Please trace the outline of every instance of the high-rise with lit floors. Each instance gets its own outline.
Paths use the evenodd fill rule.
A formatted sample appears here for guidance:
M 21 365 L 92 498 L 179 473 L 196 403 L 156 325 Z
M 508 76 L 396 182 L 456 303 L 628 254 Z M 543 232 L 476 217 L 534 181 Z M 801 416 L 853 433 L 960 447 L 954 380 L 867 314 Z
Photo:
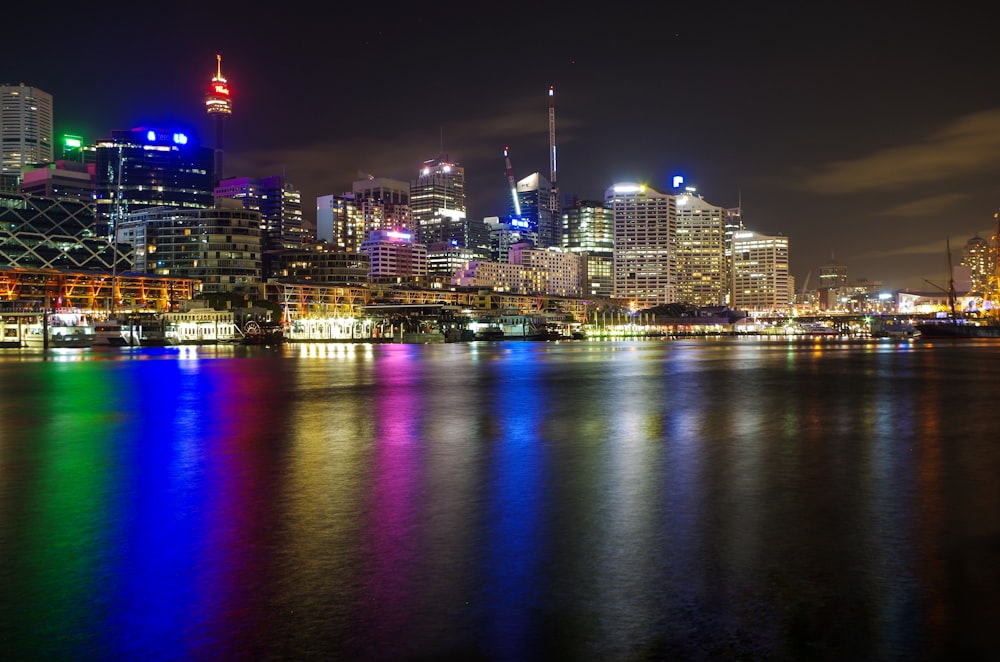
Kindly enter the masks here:
M 731 307 L 737 310 L 768 313 L 789 311 L 793 294 L 789 266 L 789 238 L 780 235 L 772 236 L 750 231 L 740 231 L 733 235 L 734 285 Z
M 520 211 L 520 219 L 527 223 L 528 232 L 537 235 L 537 248 L 547 248 L 553 246 L 559 246 L 561 228 L 557 224 L 558 214 L 551 208 L 554 200 L 550 181 L 539 173 L 535 172 L 517 182 L 516 189 Z M 511 216 L 514 217 L 514 209 L 510 208 Z
M 214 204 L 213 153 L 211 148 L 201 147 L 183 133 L 159 129 L 138 128 L 130 130 L 113 131 L 110 139 L 97 142 L 96 186 L 97 233 L 102 236 L 112 236 L 115 222 L 130 213 L 156 206 L 191 208 L 207 208 Z
M 232 114 L 231 91 L 227 80 L 221 73 L 221 55 L 217 55 L 217 71 L 210 81 L 205 103 L 207 113 L 214 123 L 215 139 L 213 174 L 213 181 L 216 185 L 224 178 L 223 163 L 223 147 L 224 125 L 226 118 Z
M 54 140 L 53 101 L 51 94 L 40 89 L 22 84 L 16 85 L 0 84 L 0 190 L 15 192 L 21 179 L 23 169 L 27 166 L 49 163 L 54 160 L 53 147 Z
M 988 240 L 977 235 L 970 238 L 962 248 L 960 264 L 968 269 L 969 277 L 969 291 L 983 297 L 989 290 L 991 285 L 990 281 L 996 270 L 994 262 L 995 258 L 990 249 L 990 244 Z
M 687 187 L 676 196 L 676 254 L 678 293 L 677 301 L 701 307 L 726 305 L 728 298 L 730 280 L 726 252 L 726 209 L 710 204 L 701 197 L 693 187 Z
M 466 218 L 466 198 L 464 168 L 457 163 L 450 161 L 445 154 L 424 162 L 415 179 L 410 182 L 410 205 L 419 242 L 428 245 L 440 243 L 452 243 L 466 248 L 467 237 Z
M 574 199 L 562 212 L 562 221 L 561 244 L 564 251 L 576 254 L 581 257 L 581 271 L 583 282 L 582 292 L 586 296 L 611 298 L 613 291 L 614 234 L 613 211 L 603 202 Z
M 636 309 L 650 308 L 661 304 L 677 302 L 678 291 L 676 249 L 675 243 L 677 214 L 675 197 L 641 184 L 619 182 L 605 192 L 605 203 L 612 211 L 614 222 L 614 297 L 625 300 Z

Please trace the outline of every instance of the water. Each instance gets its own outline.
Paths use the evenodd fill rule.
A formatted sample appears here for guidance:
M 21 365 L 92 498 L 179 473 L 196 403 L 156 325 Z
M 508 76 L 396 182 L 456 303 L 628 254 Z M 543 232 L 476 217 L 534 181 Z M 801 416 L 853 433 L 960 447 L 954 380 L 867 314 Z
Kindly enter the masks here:
M 275 349 L 242 347 L 40 351 L 0 350 L 0 651 L 2 659 L 361 659 L 365 660 L 932 659 L 991 656 L 1000 619 L 1000 426 L 997 421 L 1000 342 L 860 342 L 728 340 L 397 345 L 289 345 Z

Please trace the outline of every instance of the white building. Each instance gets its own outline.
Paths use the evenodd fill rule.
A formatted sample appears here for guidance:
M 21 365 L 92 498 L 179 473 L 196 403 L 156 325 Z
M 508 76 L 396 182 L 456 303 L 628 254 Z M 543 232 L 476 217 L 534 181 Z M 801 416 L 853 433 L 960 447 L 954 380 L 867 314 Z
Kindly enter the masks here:
M 379 230 L 370 233 L 369 238 L 362 243 L 360 253 L 368 255 L 370 263 L 370 277 L 373 281 L 401 280 L 411 280 L 427 276 L 428 271 L 427 248 L 424 244 L 414 242 L 411 233 L 388 230 Z
M 678 301 L 678 271 L 676 251 L 676 197 L 637 183 L 618 183 L 605 192 L 606 205 L 612 209 L 614 221 L 614 264 L 613 287 L 614 297 L 628 301 L 640 309 Z
M 53 98 L 49 93 L 37 88 L 21 84 L 0 86 L 0 175 L 13 183 L 10 190 L 15 190 L 25 166 L 54 162 L 54 139 Z
M 758 312 L 785 312 L 790 310 L 793 298 L 792 284 L 789 268 L 789 243 L 786 236 L 771 236 L 744 230 L 733 234 L 733 291 L 731 307 L 738 310 Z
M 707 202 L 690 186 L 677 196 L 676 203 L 677 218 L 676 225 L 677 238 L 675 242 L 678 290 L 677 301 L 701 307 L 721 306 L 727 303 L 730 281 L 726 253 L 726 209 Z

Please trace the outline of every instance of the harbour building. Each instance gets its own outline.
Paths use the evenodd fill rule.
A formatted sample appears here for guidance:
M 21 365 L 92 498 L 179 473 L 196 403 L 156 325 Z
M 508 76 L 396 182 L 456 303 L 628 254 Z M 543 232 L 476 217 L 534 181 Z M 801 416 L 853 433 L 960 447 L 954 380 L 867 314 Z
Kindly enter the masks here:
M 133 248 L 134 269 L 138 272 L 201 280 L 201 291 L 208 294 L 229 293 L 258 296 L 261 283 L 261 214 L 244 208 L 237 200 L 219 199 L 215 206 L 203 209 L 173 208 L 150 208 L 127 215 L 120 224 L 118 243 L 130 244 Z
M 738 310 L 766 313 L 787 313 L 791 308 L 793 291 L 789 268 L 789 243 L 787 237 L 780 235 L 775 236 L 744 230 L 733 235 L 734 287 L 731 307 Z
M 678 269 L 676 251 L 676 226 L 677 220 L 676 197 L 639 183 L 619 183 L 605 190 L 605 205 L 612 210 L 614 228 L 613 297 L 626 301 L 632 309 L 638 310 L 678 301 Z
M 214 200 L 213 149 L 201 146 L 182 132 L 162 129 L 136 128 L 129 130 L 113 131 L 110 139 L 99 141 L 97 145 L 96 184 L 95 196 L 97 219 L 96 233 L 103 236 L 112 236 L 115 221 L 131 213 L 154 207 L 174 207 L 191 210 L 212 207 Z
M 54 141 L 53 96 L 45 90 L 23 84 L 0 84 L 0 191 L 16 192 L 21 181 L 22 173 L 26 167 L 49 163 L 54 160 Z
M 467 207 L 464 172 L 464 167 L 448 159 L 447 155 L 442 155 L 437 158 L 425 161 L 410 186 L 410 204 L 416 231 L 416 241 L 426 245 L 456 242 L 458 246 L 467 247 L 469 231 L 466 214 Z

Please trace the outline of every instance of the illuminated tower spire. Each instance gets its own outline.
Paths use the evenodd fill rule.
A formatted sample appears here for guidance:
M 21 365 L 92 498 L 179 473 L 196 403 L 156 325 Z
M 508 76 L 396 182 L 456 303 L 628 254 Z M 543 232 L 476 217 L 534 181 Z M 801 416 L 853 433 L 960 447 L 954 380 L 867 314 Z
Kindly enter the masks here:
M 214 119 L 215 137 L 215 144 L 214 181 L 217 186 L 223 177 L 223 125 L 225 117 L 232 114 L 232 106 L 229 86 L 221 71 L 221 55 L 217 54 L 217 71 L 211 80 L 208 93 L 206 97 L 206 108 L 208 115 Z

